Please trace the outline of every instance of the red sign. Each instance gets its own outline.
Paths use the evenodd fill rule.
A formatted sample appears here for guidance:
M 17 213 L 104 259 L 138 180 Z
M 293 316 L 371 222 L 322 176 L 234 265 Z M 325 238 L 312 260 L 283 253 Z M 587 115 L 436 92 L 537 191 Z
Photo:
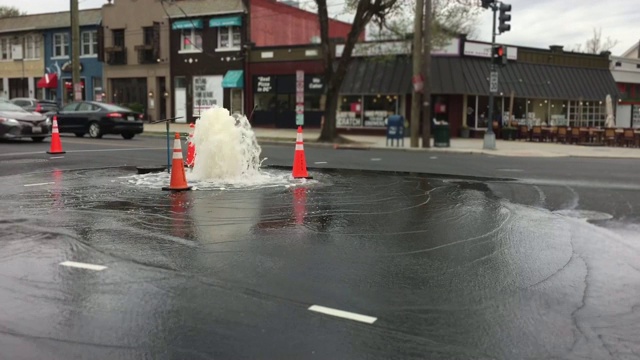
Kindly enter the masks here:
M 412 80 L 414 91 L 420 93 L 423 91 L 424 87 L 424 80 L 422 75 L 412 76 Z

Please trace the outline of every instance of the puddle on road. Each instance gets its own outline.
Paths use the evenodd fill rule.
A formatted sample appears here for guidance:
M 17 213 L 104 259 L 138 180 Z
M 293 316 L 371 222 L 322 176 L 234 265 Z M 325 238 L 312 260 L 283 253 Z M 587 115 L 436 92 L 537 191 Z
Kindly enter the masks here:
M 224 190 L 241 189 L 252 190 L 264 188 L 275 188 L 279 187 L 286 188 L 304 185 L 311 185 L 320 183 L 316 180 L 310 179 L 294 179 L 289 171 L 275 170 L 260 170 L 254 173 L 250 176 L 238 177 L 231 180 L 201 180 L 188 169 L 185 170 L 187 181 L 193 190 Z M 120 177 L 121 183 L 126 185 L 152 189 L 158 189 L 170 185 L 170 174 L 165 171 L 160 173 L 153 173 Z

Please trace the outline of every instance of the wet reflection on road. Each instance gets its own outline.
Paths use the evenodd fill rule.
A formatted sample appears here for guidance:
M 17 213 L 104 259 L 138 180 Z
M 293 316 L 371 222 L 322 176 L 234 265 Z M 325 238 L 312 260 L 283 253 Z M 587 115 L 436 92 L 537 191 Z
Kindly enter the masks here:
M 0 346 L 10 358 L 70 358 L 90 354 L 100 358 L 196 358 L 299 357 L 387 359 L 391 357 L 414 358 L 574 358 L 634 357 L 640 354 L 640 246 L 636 212 L 625 204 L 598 211 L 589 208 L 592 197 L 580 195 L 581 189 L 510 182 L 493 182 L 345 171 L 314 174 L 314 182 L 286 182 L 266 187 L 211 189 L 178 193 L 163 192 L 153 186 L 128 181 L 129 169 L 41 173 L 14 177 L 0 193 L 0 285 Z M 306 311 L 315 304 L 377 317 L 375 324 L 359 325 Z M 59 266 L 64 260 L 108 266 L 103 272 Z M 52 183 L 26 188 L 25 183 Z

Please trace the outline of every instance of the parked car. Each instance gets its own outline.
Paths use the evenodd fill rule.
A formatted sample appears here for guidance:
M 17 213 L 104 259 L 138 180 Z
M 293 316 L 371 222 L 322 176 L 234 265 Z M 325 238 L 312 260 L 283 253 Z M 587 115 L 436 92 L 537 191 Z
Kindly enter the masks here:
M 143 115 L 126 108 L 114 105 L 90 101 L 69 103 L 60 110 L 54 113 L 47 113 L 57 119 L 60 134 L 61 133 L 74 133 L 76 136 L 81 137 L 88 133 L 91 138 L 100 138 L 106 134 L 119 134 L 125 139 L 132 139 L 135 135 L 143 132 Z
M 54 112 L 58 110 L 58 104 L 54 101 L 44 100 L 29 98 L 15 98 L 10 100 L 12 103 L 21 107 L 28 111 L 41 113 Z
M 50 135 L 51 129 L 51 123 L 49 118 L 42 114 L 34 112 L 30 112 L 8 101 L 0 101 L 0 138 L 7 139 L 13 139 L 29 137 L 35 142 L 41 142 Z

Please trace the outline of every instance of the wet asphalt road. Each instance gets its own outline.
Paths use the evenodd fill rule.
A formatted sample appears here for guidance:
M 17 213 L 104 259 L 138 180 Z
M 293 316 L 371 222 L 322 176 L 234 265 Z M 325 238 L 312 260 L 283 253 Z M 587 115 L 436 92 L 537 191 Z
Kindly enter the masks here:
M 63 138 L 64 158 L 42 154 L 49 144 L 0 143 L 0 203 L 0 359 L 143 359 L 317 358 L 322 359 L 491 359 L 555 358 L 578 359 L 640 359 L 640 198 L 637 162 L 628 160 L 570 159 L 524 159 L 428 153 L 329 150 L 306 147 L 309 166 L 453 174 L 448 176 L 352 171 L 313 171 L 316 180 L 297 186 L 199 191 L 174 195 L 128 182 L 133 170 L 124 166 L 156 164 L 164 160 L 162 139 L 142 138 L 129 142 L 113 138 L 99 140 Z M 289 147 L 265 147 L 266 164 L 289 165 L 294 152 Z M 308 310 L 313 304 L 376 318 L 371 324 Z M 101 271 L 60 266 L 65 260 L 107 267 Z M 494 179 L 466 178 L 475 175 Z

